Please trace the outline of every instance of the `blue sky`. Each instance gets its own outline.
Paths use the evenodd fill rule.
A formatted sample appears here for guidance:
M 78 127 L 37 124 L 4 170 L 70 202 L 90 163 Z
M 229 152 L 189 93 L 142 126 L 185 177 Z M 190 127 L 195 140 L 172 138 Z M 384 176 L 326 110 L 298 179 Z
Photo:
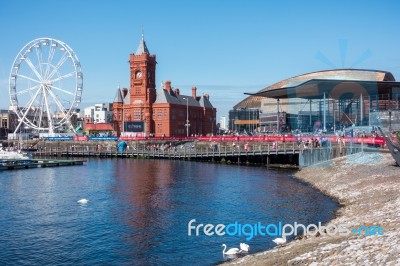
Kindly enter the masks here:
M 190 94 L 192 86 L 197 86 L 199 93 L 208 93 L 212 102 L 218 110 L 218 117 L 226 115 L 231 107 L 245 97 L 244 92 L 255 92 L 266 86 L 292 76 L 314 71 L 335 68 L 366 68 L 390 71 L 400 81 L 400 40 L 399 27 L 400 1 L 240 1 L 219 0 L 185 1 L 174 0 L 164 1 L 111 0 L 62 1 L 21 1 L 2 0 L 0 4 L 0 93 L 0 108 L 8 108 L 8 78 L 11 65 L 19 50 L 31 40 L 41 37 L 49 37 L 66 42 L 78 55 L 84 74 L 84 89 L 82 107 L 95 103 L 112 102 L 118 82 L 124 87 L 129 87 L 129 54 L 136 51 L 143 26 L 149 51 L 157 55 L 157 90 L 162 80 L 172 80 L 172 86 L 180 88 L 182 94 Z

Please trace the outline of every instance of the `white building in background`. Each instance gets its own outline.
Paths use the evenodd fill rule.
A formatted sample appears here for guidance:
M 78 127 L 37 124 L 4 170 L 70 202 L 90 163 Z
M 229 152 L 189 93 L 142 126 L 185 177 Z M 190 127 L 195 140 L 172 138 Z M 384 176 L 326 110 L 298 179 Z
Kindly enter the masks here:
M 112 109 L 112 104 L 108 104 L 105 103 L 101 104 L 96 104 L 93 106 L 88 107 L 84 109 L 84 119 L 85 123 L 95 123 L 93 124 L 100 123 L 112 123 L 112 116 L 113 118 Z
M 227 117 L 223 116 L 220 118 L 220 129 L 224 129 L 223 130 L 227 129 L 226 118 Z

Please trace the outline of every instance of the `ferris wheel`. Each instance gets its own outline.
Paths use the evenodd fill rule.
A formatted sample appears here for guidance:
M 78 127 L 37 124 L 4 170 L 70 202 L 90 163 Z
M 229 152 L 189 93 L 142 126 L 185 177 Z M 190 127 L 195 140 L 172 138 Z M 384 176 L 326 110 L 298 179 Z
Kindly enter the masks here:
M 11 105 L 11 109 L 17 114 L 19 123 L 14 133 L 18 131 L 23 124 L 28 128 L 34 129 L 38 132 L 48 132 L 50 135 L 59 130 L 65 125 L 73 130 L 71 123 L 71 115 L 78 107 L 81 101 L 83 86 L 83 76 L 80 63 L 74 51 L 65 43 L 61 41 L 49 38 L 40 38 L 32 41 L 25 45 L 19 52 L 14 61 L 10 72 L 9 83 L 9 93 Z

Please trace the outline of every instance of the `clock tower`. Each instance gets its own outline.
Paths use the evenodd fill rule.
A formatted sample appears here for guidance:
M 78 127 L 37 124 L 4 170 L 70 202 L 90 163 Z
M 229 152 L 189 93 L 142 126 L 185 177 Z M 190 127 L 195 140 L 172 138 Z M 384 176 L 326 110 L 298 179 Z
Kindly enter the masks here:
M 143 34 L 138 48 L 135 54 L 130 54 L 130 105 L 125 112 L 126 117 L 130 117 L 130 121 L 144 121 L 146 135 L 149 136 L 150 133 L 154 133 L 153 111 L 152 110 L 153 104 L 156 99 L 155 79 L 156 63 L 156 56 L 150 54 L 146 45 Z

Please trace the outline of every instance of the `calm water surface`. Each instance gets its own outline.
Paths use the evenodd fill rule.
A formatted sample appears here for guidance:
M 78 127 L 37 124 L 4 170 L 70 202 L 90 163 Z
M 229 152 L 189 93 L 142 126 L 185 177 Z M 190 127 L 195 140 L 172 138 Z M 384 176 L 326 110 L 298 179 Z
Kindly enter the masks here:
M 226 243 L 228 247 L 238 247 L 241 242 L 249 243 L 252 253 L 275 247 L 271 237 L 257 236 L 247 242 L 244 236 L 187 236 L 188 222 L 195 218 L 197 223 L 227 224 L 236 222 L 243 223 L 291 223 L 295 221 L 305 224 L 331 219 L 338 205 L 309 187 L 294 180 L 290 176 L 293 172 L 267 170 L 263 168 L 212 164 L 182 161 L 126 159 L 112 160 L 91 160 L 84 166 L 77 166 L 0 172 L 0 265 L 46 265 L 50 264 L 65 265 L 180 265 L 184 264 L 207 265 L 224 261 L 221 244 Z M 88 205 L 81 205 L 76 202 L 83 197 L 89 199 Z

